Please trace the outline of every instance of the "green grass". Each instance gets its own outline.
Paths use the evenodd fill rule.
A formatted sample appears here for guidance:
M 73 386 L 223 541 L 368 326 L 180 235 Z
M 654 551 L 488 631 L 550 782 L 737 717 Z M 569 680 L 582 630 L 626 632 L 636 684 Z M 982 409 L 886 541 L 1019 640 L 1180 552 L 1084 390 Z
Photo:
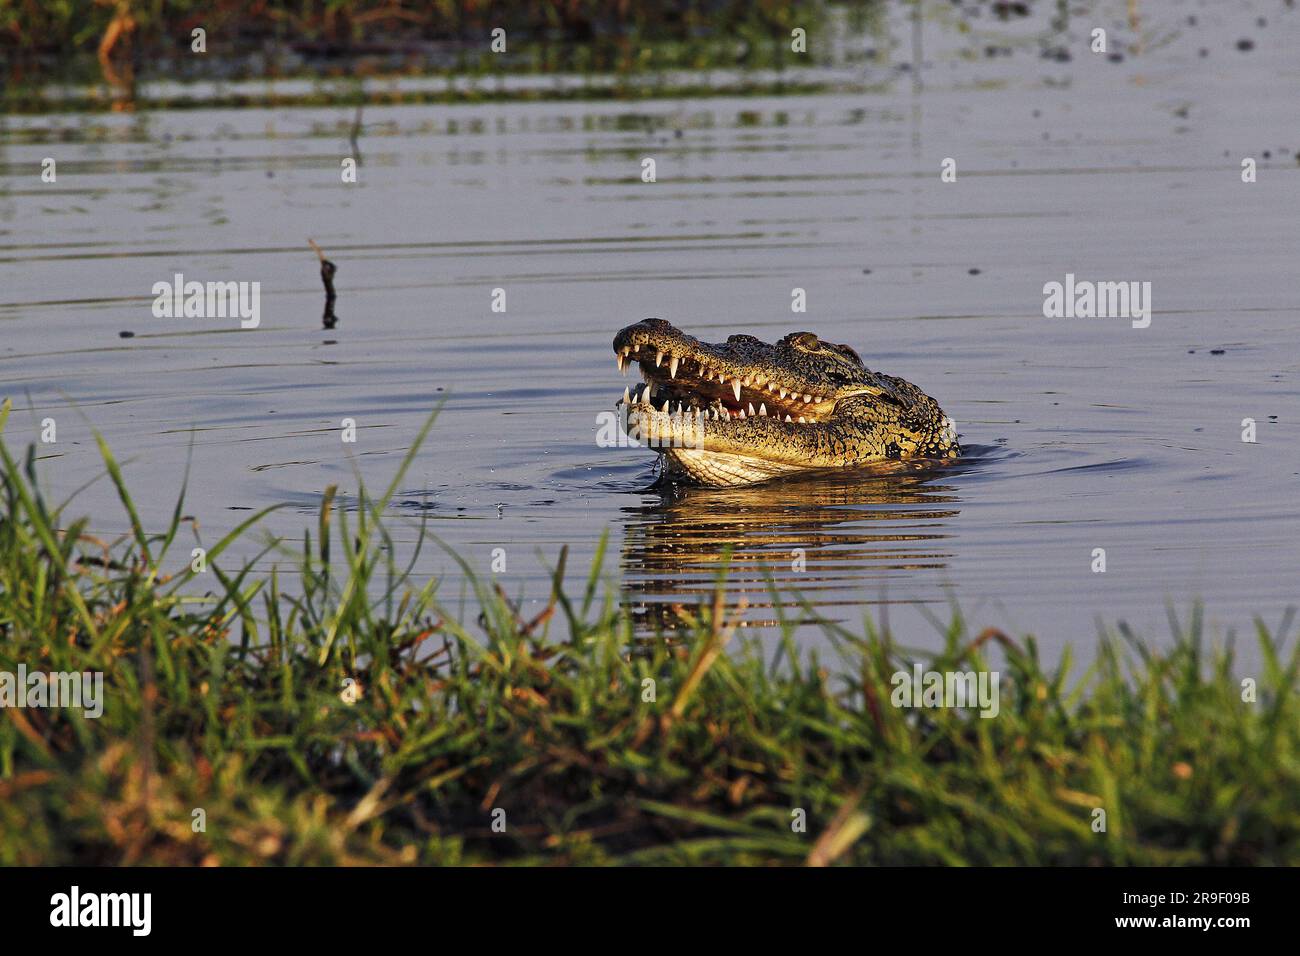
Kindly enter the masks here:
M 226 563 L 232 545 L 248 546 L 260 515 L 208 548 L 208 571 L 190 571 L 191 529 L 180 503 L 163 533 L 144 528 L 106 443 L 100 448 L 133 530 L 123 541 L 102 543 L 40 493 L 30 450 L 21 462 L 2 444 L 3 513 L 0 517 L 0 670 L 103 671 L 106 703 L 99 720 L 56 709 L 0 709 L 0 864 L 726 863 L 731 864 L 1300 864 L 1300 721 L 1295 708 L 1300 652 L 1258 626 L 1259 673 L 1241 674 L 1230 648 L 1206 646 L 1198 615 L 1157 647 L 1120 631 L 1088 650 L 1089 668 L 1043 664 L 1033 639 L 1016 642 L 993 630 L 972 636 L 958 617 L 936 654 L 909 653 L 892 635 L 825 626 L 843 660 L 825 668 L 786 635 L 774 655 L 737 635 L 719 592 L 698 610 L 686 640 L 635 642 L 616 591 L 598 571 L 571 577 L 560 553 L 546 610 L 527 621 L 491 582 L 471 575 L 475 607 L 459 617 L 391 558 L 384 508 L 421 445 L 418 440 L 386 492 L 343 511 L 327 489 L 316 524 L 296 544 L 267 543 L 276 571 Z M 890 675 L 919 659 L 936 670 L 995 668 L 1002 672 L 1001 713 L 991 720 L 960 710 L 907 710 L 890 706 Z M 1242 701 L 1242 676 L 1258 681 L 1256 701 Z M 1093 832 L 1094 809 L 1106 810 L 1106 832 Z M 806 833 L 791 829 L 795 809 L 806 814 Z M 495 809 L 505 810 L 505 832 L 492 830 Z M 205 811 L 206 831 L 191 825 L 195 808 Z M 351 704 L 343 699 L 348 679 L 360 692 Z

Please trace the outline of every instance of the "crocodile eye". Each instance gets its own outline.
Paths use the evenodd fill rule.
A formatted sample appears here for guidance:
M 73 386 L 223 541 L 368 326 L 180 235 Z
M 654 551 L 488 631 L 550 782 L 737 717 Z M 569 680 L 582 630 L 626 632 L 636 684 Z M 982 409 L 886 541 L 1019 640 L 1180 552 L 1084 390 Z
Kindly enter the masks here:
M 792 333 L 787 340 L 792 345 L 801 349 L 808 351 L 816 350 L 819 346 L 819 338 L 813 333 L 807 332 Z
M 827 346 L 837 351 L 857 365 L 864 366 L 862 360 L 856 351 L 848 345 L 827 343 Z

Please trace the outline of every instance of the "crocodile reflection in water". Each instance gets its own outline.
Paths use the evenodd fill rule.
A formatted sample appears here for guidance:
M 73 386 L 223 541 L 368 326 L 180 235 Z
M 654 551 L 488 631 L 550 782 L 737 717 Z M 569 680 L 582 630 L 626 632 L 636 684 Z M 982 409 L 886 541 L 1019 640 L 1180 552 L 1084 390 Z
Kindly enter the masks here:
M 908 468 L 906 463 L 893 463 L 897 473 L 847 479 L 827 477 L 726 489 L 664 485 L 641 505 L 625 509 L 621 567 L 624 601 L 640 634 L 683 628 L 683 612 L 693 613 L 713 588 L 728 545 L 732 551 L 726 575 L 726 604 L 732 608 L 741 597 L 747 598 L 746 626 L 773 626 L 780 619 L 804 623 L 811 617 L 801 603 L 808 602 L 821 619 L 854 621 L 862 615 L 849 609 L 906 601 L 945 602 L 943 569 L 951 555 L 946 543 L 950 521 L 958 514 L 956 488 L 942 482 L 943 475 Z M 779 588 L 779 601 L 774 601 L 770 586 Z

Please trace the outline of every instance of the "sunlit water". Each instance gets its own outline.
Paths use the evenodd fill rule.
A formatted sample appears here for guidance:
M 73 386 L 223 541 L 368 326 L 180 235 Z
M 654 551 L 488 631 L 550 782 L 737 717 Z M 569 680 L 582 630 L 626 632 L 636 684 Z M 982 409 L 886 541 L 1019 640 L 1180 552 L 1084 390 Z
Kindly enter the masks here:
M 1167 604 L 1185 616 L 1198 598 L 1217 633 L 1276 623 L 1295 599 L 1300 536 L 1297 313 L 1300 240 L 1300 13 L 1268 3 L 1222 13 L 1194 3 L 1155 5 L 1135 34 L 1107 15 L 1114 36 L 1142 37 L 1146 50 L 1119 63 L 1085 52 L 1089 22 L 1072 23 L 1073 60 L 1059 63 L 1028 49 L 990 58 L 983 47 L 1018 35 L 1014 24 L 968 38 L 928 22 L 921 71 L 898 69 L 913 44 L 904 22 L 889 66 L 863 67 L 870 91 L 790 98 L 366 108 L 358 184 L 340 182 L 352 110 L 296 109 L 5 118 L 0 139 L 0 376 L 16 407 L 6 431 L 11 448 L 28 444 L 53 417 L 58 442 L 40 446 L 40 472 L 55 498 L 72 492 L 102 470 L 90 429 L 101 429 L 120 459 L 150 527 L 166 526 L 192 448 L 187 509 L 209 545 L 258 507 L 286 503 L 263 526 L 294 537 L 312 522 L 325 486 L 384 488 L 434 404 L 446 402 L 392 509 L 404 549 L 417 538 L 416 518 L 486 574 L 499 547 L 507 569 L 495 575 L 509 595 L 542 601 L 561 545 L 575 584 L 607 533 L 606 573 L 644 629 L 669 626 L 709 589 L 725 549 L 733 549 L 730 598 L 749 597 L 752 624 L 805 617 L 794 595 L 771 606 L 770 577 L 848 626 L 880 615 L 915 644 L 936 640 L 926 614 L 946 619 L 953 601 L 973 623 L 1036 633 L 1047 649 L 1094 643 L 1099 618 L 1164 637 Z M 778 484 L 738 491 L 651 492 L 652 454 L 596 446 L 597 417 L 623 391 L 609 345 L 617 328 L 647 316 L 661 316 L 708 340 L 743 331 L 770 339 L 800 328 L 855 346 L 871 368 L 908 378 L 934 396 L 957 422 L 969 456 L 943 474 Z M 261 328 L 242 331 L 235 319 L 154 319 L 151 287 L 178 272 L 188 279 L 261 282 Z M 1149 329 L 1118 319 L 1044 319 L 1044 282 L 1079 279 L 1151 281 L 1155 310 Z M 110 483 L 101 479 L 74 502 L 104 536 L 127 529 Z M 323 294 L 309 236 L 338 264 L 338 329 L 320 329 Z M 455 601 L 463 584 L 451 557 L 429 545 L 416 565 Z M 1258 182 L 1241 182 L 1242 157 L 1258 161 Z M 658 183 L 640 181 L 642 158 L 656 159 Z M 808 313 L 791 314 L 793 288 L 806 289 Z M 44 157 L 57 159 L 57 183 L 40 181 Z M 358 423 L 356 444 L 340 441 L 343 418 Z M 958 181 L 940 183 L 940 164 L 953 157 Z M 506 289 L 506 313 L 490 311 L 494 288 Z M 1257 443 L 1242 442 L 1245 418 L 1256 421 Z

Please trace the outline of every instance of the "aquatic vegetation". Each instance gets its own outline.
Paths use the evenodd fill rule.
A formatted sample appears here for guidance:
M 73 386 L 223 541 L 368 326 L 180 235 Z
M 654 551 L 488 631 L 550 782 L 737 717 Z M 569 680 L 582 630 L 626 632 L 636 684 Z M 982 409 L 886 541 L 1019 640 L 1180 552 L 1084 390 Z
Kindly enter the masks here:
M 723 583 L 689 615 L 688 639 L 638 641 L 599 567 L 574 580 L 560 552 L 545 609 L 526 617 L 492 581 L 470 575 L 475 599 L 467 610 L 443 605 L 434 582 L 419 583 L 392 555 L 387 505 L 433 423 L 431 416 L 387 490 L 345 510 L 327 488 L 315 523 L 298 544 L 259 542 L 254 557 L 231 564 L 230 553 L 255 541 L 259 513 L 196 556 L 181 491 L 170 525 L 158 533 L 144 528 L 111 449 L 100 439 L 106 478 L 115 485 L 132 530 L 121 542 L 98 542 L 85 520 L 42 497 L 31 451 L 20 461 L 2 443 L 3 512 L 0 516 L 0 670 L 103 673 L 102 716 L 51 707 L 0 709 L 0 863 L 251 864 L 433 863 L 1294 864 L 1300 862 L 1300 649 L 1259 626 L 1260 672 L 1240 675 L 1231 648 L 1207 645 L 1198 614 L 1163 642 L 1142 642 L 1123 628 L 1104 636 L 1089 667 L 1076 675 L 1069 654 L 1049 666 L 1034 643 L 988 630 L 973 636 L 957 614 L 936 652 L 913 652 L 868 623 L 861 634 L 826 625 L 841 659 L 823 664 L 784 635 L 772 655 L 734 626 Z M 971 707 L 893 706 L 898 675 L 920 666 L 936 672 L 999 672 L 1001 688 L 995 717 Z
M 811 31 L 826 21 L 825 4 L 777 0 L 760 4 L 679 0 L 650 4 L 610 4 L 597 0 L 478 3 L 462 0 L 429 4 L 368 0 L 299 3 L 276 0 L 258 4 L 172 0 L 160 2 L 74 0 L 37 4 L 0 0 L 0 45 L 14 80 L 33 76 L 100 79 L 115 87 L 151 77 L 200 75 L 209 66 L 208 78 L 307 75 L 364 75 L 372 72 L 465 74 L 511 72 L 632 73 L 673 68 L 770 67 L 798 61 L 789 41 L 793 27 Z M 194 29 L 204 30 L 202 55 L 222 60 L 220 67 L 190 55 Z M 875 6 L 875 0 L 856 0 L 840 5 L 857 13 Z M 495 50 L 488 45 L 497 30 L 505 32 Z

